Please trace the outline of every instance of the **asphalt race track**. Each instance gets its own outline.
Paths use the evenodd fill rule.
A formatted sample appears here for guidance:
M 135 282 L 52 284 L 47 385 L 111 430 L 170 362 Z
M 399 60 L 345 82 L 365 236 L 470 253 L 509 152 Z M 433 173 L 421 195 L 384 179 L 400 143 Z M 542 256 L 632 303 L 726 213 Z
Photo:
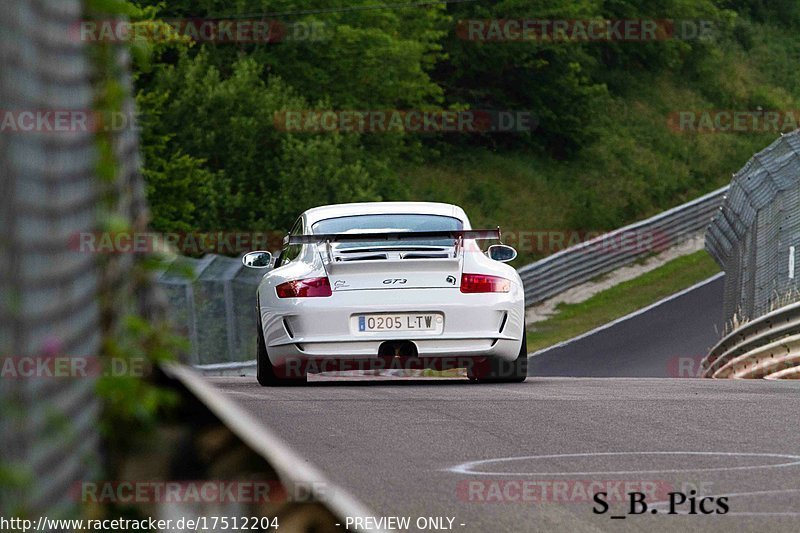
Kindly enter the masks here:
M 518 385 L 479 385 L 459 380 L 346 380 L 314 381 L 304 388 L 263 389 L 251 378 L 211 378 L 212 382 L 268 426 L 339 485 L 350 491 L 378 516 L 455 516 L 456 532 L 535 531 L 799 531 L 800 518 L 800 382 L 720 381 L 691 379 L 531 378 Z M 612 481 L 625 480 L 633 491 L 640 487 L 660 501 L 672 490 L 692 490 L 713 495 L 730 494 L 728 515 L 666 515 L 662 513 L 611 519 L 610 515 L 622 515 L 628 507 L 612 499 L 616 491 L 625 491 Z M 605 515 L 593 515 L 585 490 L 592 482 L 605 484 L 612 507 Z M 548 488 L 543 503 L 521 493 L 522 481 Z M 527 456 L 547 456 L 478 465 L 466 472 L 452 471 L 465 462 L 519 458 Z M 554 496 L 556 482 L 563 488 Z
M 252 377 L 207 378 L 341 486 L 381 517 L 450 517 L 455 531 L 474 532 L 535 531 L 595 532 L 600 531 L 800 531 L 800 382 L 730 381 L 700 379 L 548 377 L 536 375 L 516 385 L 481 385 L 458 379 L 427 379 L 312 376 L 306 388 L 261 388 Z M 657 307 L 655 317 L 645 312 L 584 339 L 531 359 L 534 374 L 568 369 L 578 375 L 623 373 L 628 366 L 636 367 L 634 375 L 671 376 L 671 357 L 710 339 L 704 331 L 719 315 L 719 279 Z M 690 514 L 691 499 L 675 507 L 676 514 L 668 514 L 668 493 L 677 491 L 694 497 L 696 514 Z M 646 493 L 647 512 L 629 515 L 628 492 Z M 591 496 L 598 491 L 607 492 L 608 510 L 603 515 Z M 646 340 L 672 343 L 672 347 L 646 347 Z M 708 496 L 703 508 L 713 514 L 699 514 L 699 500 Z
M 529 361 L 529 374 L 533 376 L 611 377 L 698 377 L 699 362 L 719 339 L 722 326 L 723 276 L 716 276 L 691 290 L 618 322 L 607 328 L 534 354 Z

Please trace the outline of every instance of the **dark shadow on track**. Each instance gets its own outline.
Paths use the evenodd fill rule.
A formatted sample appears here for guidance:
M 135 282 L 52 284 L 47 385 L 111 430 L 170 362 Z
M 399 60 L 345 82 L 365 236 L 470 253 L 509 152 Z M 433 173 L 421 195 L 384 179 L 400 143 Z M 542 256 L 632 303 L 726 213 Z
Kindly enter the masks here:
M 428 385 L 429 386 L 441 386 L 445 385 L 454 386 L 467 386 L 484 387 L 493 385 L 506 386 L 511 385 L 509 384 L 476 383 L 465 378 L 451 378 L 443 379 L 433 378 L 411 379 L 399 379 L 366 377 L 362 379 L 330 378 L 324 380 L 310 380 L 305 384 L 300 386 L 286 387 L 277 387 L 277 389 L 319 387 L 356 386 L 368 387 L 379 386 L 411 386 L 415 387 Z M 530 377 L 527 381 L 531 381 Z

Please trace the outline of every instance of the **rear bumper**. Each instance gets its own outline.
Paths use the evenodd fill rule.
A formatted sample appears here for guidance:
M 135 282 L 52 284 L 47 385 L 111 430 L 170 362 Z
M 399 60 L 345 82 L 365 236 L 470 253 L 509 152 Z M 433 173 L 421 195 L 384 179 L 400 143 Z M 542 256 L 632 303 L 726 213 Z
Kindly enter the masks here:
M 270 359 L 276 363 L 287 358 L 300 358 L 367 359 L 377 357 L 380 345 L 387 340 L 406 340 L 414 343 L 420 357 L 442 358 L 463 356 L 474 357 L 492 356 L 512 361 L 519 353 L 524 323 L 524 295 L 521 287 L 514 283 L 509 293 L 465 294 L 454 288 L 428 289 L 399 289 L 339 292 L 328 298 L 289 299 L 281 300 L 269 294 L 260 294 L 262 325 Z M 387 332 L 359 333 L 352 331 L 350 317 L 356 314 L 385 312 L 392 313 L 443 313 L 444 324 L 442 333 L 424 332 Z

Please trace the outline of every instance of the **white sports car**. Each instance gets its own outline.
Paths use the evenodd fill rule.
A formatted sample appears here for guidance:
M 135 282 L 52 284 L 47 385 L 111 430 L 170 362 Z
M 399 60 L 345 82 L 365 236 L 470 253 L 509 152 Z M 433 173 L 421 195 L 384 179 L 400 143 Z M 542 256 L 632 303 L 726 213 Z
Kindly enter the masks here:
M 412 368 L 466 368 L 469 379 L 494 382 L 521 382 L 527 376 L 527 355 L 524 322 L 524 290 L 517 270 L 503 263 L 516 258 L 515 249 L 498 243 L 482 253 L 476 241 L 501 238 L 499 230 L 472 230 L 465 212 L 457 206 L 438 203 L 410 202 L 377 202 L 334 205 L 309 209 L 297 219 L 274 263 L 270 252 L 256 251 L 245 255 L 242 262 L 250 268 L 269 268 L 257 288 L 257 379 L 262 386 L 305 383 L 307 373 L 361 369 Z

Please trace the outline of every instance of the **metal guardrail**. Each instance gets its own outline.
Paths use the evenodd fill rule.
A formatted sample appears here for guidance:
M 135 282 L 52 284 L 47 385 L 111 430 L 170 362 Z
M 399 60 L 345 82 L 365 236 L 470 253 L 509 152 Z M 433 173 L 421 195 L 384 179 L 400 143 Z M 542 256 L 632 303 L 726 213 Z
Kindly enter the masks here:
M 345 517 L 372 517 L 376 516 L 373 512 L 343 488 L 333 483 L 319 470 L 291 449 L 283 440 L 262 424 L 235 402 L 195 372 L 183 365 L 171 363 L 162 366 L 162 370 L 170 377 L 179 381 L 232 432 L 252 450 L 266 460 L 279 476 L 282 483 L 288 488 L 301 487 L 307 491 L 314 501 L 324 506 L 332 515 L 327 528 L 314 525 L 289 527 L 289 530 L 306 531 L 346 530 L 341 523 Z M 337 525 L 334 517 L 340 518 Z M 293 494 L 298 492 L 294 490 L 289 491 Z
M 535 304 L 568 289 L 645 257 L 652 253 L 681 243 L 704 230 L 722 203 L 728 188 L 726 186 L 687 203 L 668 210 L 653 217 L 621 228 L 556 253 L 519 269 L 519 273 L 525 287 L 526 305 Z M 647 246 L 639 246 L 630 243 L 631 238 L 642 237 L 648 242 Z
M 731 332 L 718 342 L 702 362 L 704 376 L 716 378 L 756 378 L 779 379 L 800 379 L 800 302 L 784 307 L 745 324 Z

